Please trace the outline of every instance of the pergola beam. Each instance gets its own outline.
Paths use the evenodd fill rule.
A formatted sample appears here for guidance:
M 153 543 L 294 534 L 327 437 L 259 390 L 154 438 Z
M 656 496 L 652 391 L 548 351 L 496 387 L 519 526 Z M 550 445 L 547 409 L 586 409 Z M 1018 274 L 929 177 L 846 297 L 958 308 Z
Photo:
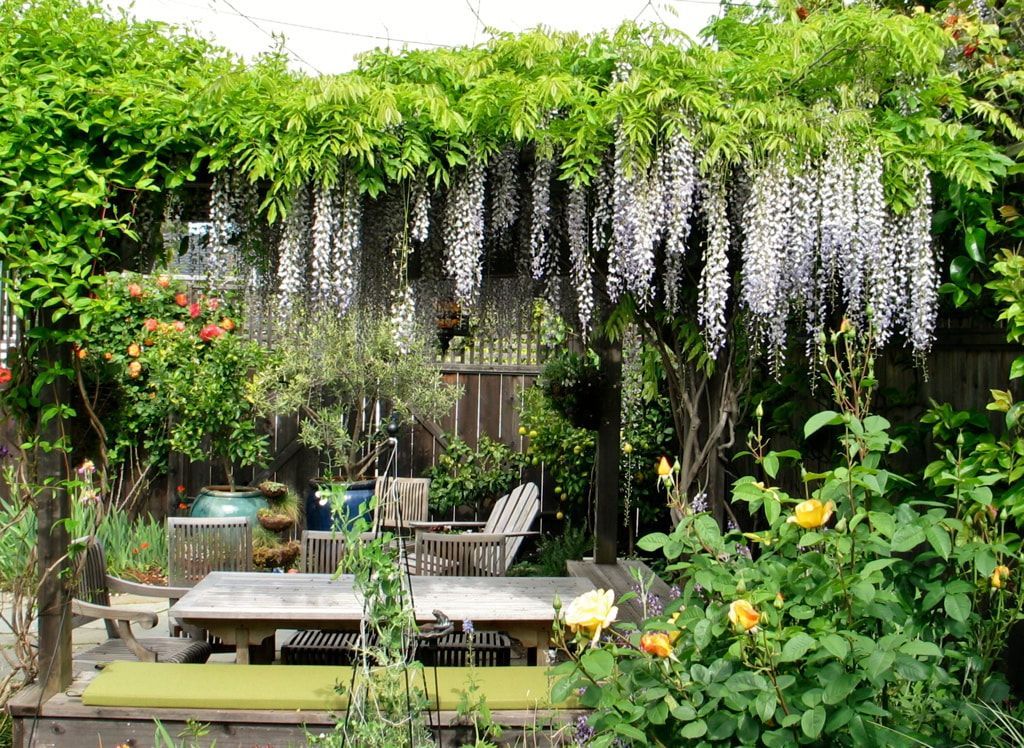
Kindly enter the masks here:
M 620 438 L 621 424 L 622 348 L 620 340 L 610 341 L 603 337 L 599 342 L 598 353 L 600 358 L 601 394 L 598 406 L 600 415 L 597 437 L 596 454 L 596 490 L 594 527 L 595 537 L 594 559 L 597 564 L 616 564 L 617 549 Z

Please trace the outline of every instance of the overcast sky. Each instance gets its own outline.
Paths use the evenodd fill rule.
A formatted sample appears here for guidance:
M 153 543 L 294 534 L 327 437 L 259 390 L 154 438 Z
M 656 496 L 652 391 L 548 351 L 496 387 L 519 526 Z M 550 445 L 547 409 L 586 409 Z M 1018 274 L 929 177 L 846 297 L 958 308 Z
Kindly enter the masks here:
M 110 7 L 128 8 L 135 17 L 159 20 L 192 28 L 202 35 L 248 58 L 275 46 L 270 34 L 284 34 L 286 49 L 296 67 L 312 72 L 337 73 L 353 68 L 355 54 L 378 47 L 390 48 L 471 45 L 487 39 L 483 24 L 506 31 L 518 31 L 542 25 L 561 30 L 587 32 L 617 27 L 623 20 L 662 21 L 694 36 L 720 8 L 716 0 L 503 0 L 285 0 L 134 0 L 105 0 Z

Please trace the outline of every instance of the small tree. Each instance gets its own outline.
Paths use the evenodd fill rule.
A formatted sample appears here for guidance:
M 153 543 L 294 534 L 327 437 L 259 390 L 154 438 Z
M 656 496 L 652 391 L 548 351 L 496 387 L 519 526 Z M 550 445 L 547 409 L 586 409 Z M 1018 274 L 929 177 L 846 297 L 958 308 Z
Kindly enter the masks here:
M 300 418 L 299 442 L 319 452 L 322 458 L 321 478 L 351 480 L 361 477 L 374 462 L 386 442 L 380 429 L 374 428 L 374 413 L 378 404 L 385 404 L 405 420 L 415 415 L 431 419 L 439 418 L 454 405 L 460 390 L 443 382 L 423 340 L 401 340 L 389 319 L 369 319 L 355 312 L 345 316 L 297 314 L 278 332 L 274 364 L 255 379 L 255 398 L 262 413 L 283 415 L 298 413 Z

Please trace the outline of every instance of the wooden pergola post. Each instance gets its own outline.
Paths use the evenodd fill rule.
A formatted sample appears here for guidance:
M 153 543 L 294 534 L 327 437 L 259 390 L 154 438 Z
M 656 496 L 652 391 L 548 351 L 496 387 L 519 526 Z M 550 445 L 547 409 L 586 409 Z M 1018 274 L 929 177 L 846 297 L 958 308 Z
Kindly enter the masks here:
M 617 546 L 621 408 L 622 353 L 621 340 L 612 341 L 602 338 L 598 348 L 602 384 L 600 401 L 598 405 L 600 415 L 596 448 L 596 488 L 594 528 L 595 536 L 594 560 L 600 564 L 616 564 Z
M 69 498 L 62 481 L 66 478 L 66 453 L 60 449 L 41 450 L 37 464 L 40 479 L 51 479 L 52 484 L 40 493 L 38 500 L 37 525 L 37 550 L 40 581 L 38 592 L 38 675 L 44 699 L 69 687 L 72 676 L 70 598 L 66 579 L 68 540 L 66 525 L 62 520 L 70 516 Z M 59 376 L 41 391 L 41 413 L 50 405 L 68 404 L 68 380 Z M 63 419 L 58 416 L 48 421 L 39 423 L 37 433 L 44 442 L 57 443 L 63 435 Z M 44 359 L 71 366 L 52 344 L 43 350 Z

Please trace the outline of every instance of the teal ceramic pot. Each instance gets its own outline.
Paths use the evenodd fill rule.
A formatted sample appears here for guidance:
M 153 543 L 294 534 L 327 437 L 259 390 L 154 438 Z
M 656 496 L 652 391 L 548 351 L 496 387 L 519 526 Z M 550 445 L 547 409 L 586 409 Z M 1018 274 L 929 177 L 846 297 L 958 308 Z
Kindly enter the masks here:
M 215 518 L 248 517 L 252 526 L 258 525 L 257 511 L 262 508 L 268 508 L 268 504 L 264 496 L 259 490 L 249 487 L 239 487 L 232 491 L 226 486 L 212 486 L 201 489 L 191 507 L 190 516 Z

